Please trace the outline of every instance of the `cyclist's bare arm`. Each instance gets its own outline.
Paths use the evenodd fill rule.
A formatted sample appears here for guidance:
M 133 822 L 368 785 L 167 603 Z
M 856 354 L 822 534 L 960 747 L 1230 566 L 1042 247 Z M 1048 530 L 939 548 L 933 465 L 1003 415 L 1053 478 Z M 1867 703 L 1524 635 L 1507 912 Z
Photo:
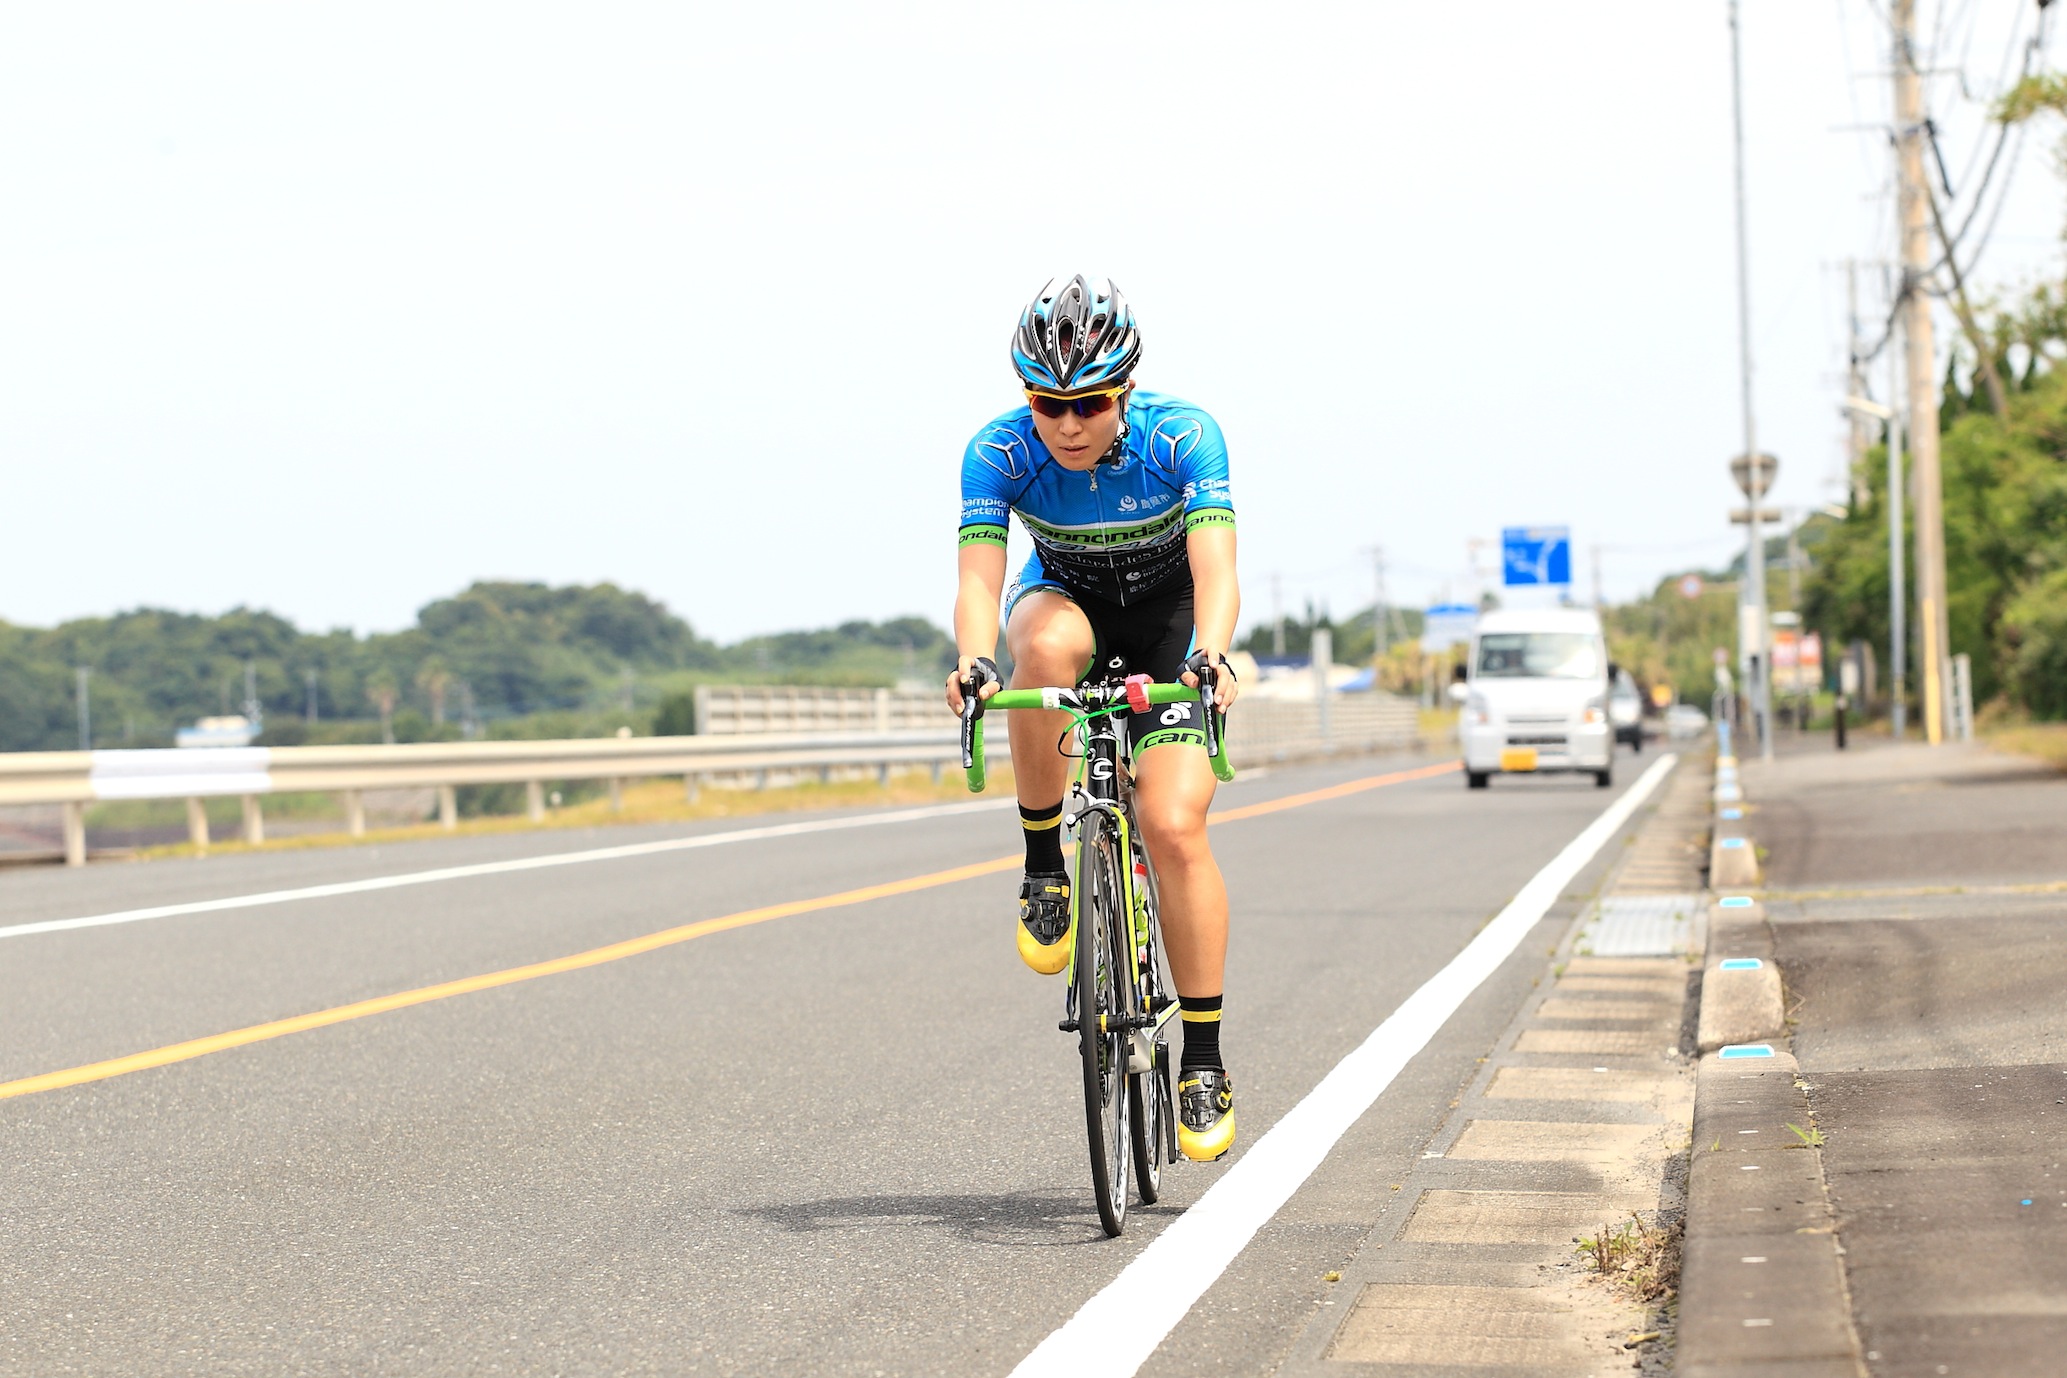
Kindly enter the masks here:
M 1218 657 L 1227 653 L 1239 617 L 1240 595 L 1236 567 L 1236 537 L 1233 527 L 1210 525 L 1197 528 L 1187 535 L 1187 550 L 1194 587 L 1194 622 L 1197 648 Z M 1223 711 L 1234 702 L 1239 688 L 1231 675 L 1223 675 L 1216 686 L 1215 701 Z M 1187 673 L 1181 678 L 1189 686 L 1196 687 L 1196 676 Z
M 999 633 L 999 605 L 1006 573 L 1006 547 L 992 542 L 978 542 L 961 547 L 958 552 L 958 590 L 954 614 L 954 631 L 958 654 L 958 665 L 948 678 L 946 689 L 948 706 L 959 715 L 962 707 L 961 684 L 976 657 L 994 655 Z M 982 695 L 987 698 L 1002 686 L 987 685 Z

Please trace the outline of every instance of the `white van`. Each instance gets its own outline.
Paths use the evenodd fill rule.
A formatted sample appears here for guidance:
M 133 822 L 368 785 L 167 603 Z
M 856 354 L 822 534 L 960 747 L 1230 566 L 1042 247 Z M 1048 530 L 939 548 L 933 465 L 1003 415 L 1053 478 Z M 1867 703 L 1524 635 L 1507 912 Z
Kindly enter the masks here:
M 1591 772 L 1600 788 L 1611 785 L 1615 737 L 1608 701 L 1612 674 L 1600 621 L 1593 611 L 1580 609 L 1494 610 L 1480 617 L 1471 639 L 1467 678 L 1452 687 L 1452 696 L 1461 702 L 1459 733 L 1468 787 L 1484 789 L 1493 773 Z

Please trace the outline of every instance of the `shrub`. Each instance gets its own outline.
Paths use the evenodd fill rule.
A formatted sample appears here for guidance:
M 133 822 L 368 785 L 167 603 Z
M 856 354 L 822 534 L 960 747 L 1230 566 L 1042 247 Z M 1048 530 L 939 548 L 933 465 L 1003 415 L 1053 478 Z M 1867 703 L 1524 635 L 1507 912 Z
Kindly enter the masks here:
M 2003 614 L 2005 669 L 2014 695 L 2037 716 L 2050 719 L 2067 718 L 2067 569 L 2056 571 L 2026 586 L 2008 604 Z
M 694 694 L 685 692 L 669 696 L 661 701 L 656 709 L 652 731 L 655 736 L 693 735 L 696 729 Z

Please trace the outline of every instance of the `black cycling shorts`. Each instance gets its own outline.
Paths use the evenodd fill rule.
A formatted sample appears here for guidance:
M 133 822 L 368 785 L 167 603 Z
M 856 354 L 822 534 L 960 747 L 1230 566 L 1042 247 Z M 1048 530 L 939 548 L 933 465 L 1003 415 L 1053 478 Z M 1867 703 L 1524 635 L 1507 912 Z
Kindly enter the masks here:
M 1082 678 L 1088 682 L 1118 681 L 1131 674 L 1146 674 L 1158 683 L 1177 683 L 1195 643 L 1193 588 L 1189 580 L 1180 580 L 1169 592 L 1122 605 L 1092 597 L 1049 581 L 1015 589 L 1012 604 L 1035 590 L 1050 590 L 1067 596 L 1085 615 L 1094 633 L 1094 655 Z M 1177 743 L 1205 746 L 1205 736 L 1197 700 L 1151 706 L 1150 711 L 1128 713 L 1132 749 L 1136 756 L 1154 747 Z

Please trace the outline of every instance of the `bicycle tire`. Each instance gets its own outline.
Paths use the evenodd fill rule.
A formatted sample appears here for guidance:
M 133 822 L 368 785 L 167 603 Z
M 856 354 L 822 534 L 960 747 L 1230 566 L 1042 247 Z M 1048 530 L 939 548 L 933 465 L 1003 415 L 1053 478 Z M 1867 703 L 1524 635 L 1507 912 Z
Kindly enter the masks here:
M 1132 1124 L 1133 1172 L 1137 1196 L 1143 1205 L 1154 1205 L 1161 1196 L 1161 1171 L 1172 1155 L 1175 1140 L 1174 1095 L 1171 1078 L 1170 1052 L 1167 1040 L 1157 1037 L 1151 1041 L 1152 1064 L 1149 1071 L 1130 1074 L 1130 1116 Z M 1146 890 L 1142 898 L 1148 912 L 1148 938 L 1145 953 L 1137 953 L 1142 1011 L 1149 1012 L 1161 1005 L 1165 989 L 1158 919 L 1156 887 L 1137 833 L 1132 840 L 1139 863 L 1135 882 Z
M 1127 1032 L 1103 1030 L 1101 1016 L 1127 1016 L 1133 991 L 1131 926 L 1126 917 L 1113 829 L 1100 820 L 1079 839 L 1077 896 L 1078 912 L 1074 959 L 1078 1028 L 1093 1186 L 1100 1222 L 1109 1237 L 1124 1232 L 1131 1162 L 1132 1118 L 1128 1111 Z
M 1161 1197 L 1161 1171 L 1167 1161 L 1167 1146 L 1173 1131 L 1174 1098 L 1171 1088 L 1168 1043 L 1158 1040 L 1154 1046 L 1155 1065 L 1150 1072 L 1130 1074 L 1129 1104 L 1135 1193 L 1143 1205 L 1154 1205 Z

